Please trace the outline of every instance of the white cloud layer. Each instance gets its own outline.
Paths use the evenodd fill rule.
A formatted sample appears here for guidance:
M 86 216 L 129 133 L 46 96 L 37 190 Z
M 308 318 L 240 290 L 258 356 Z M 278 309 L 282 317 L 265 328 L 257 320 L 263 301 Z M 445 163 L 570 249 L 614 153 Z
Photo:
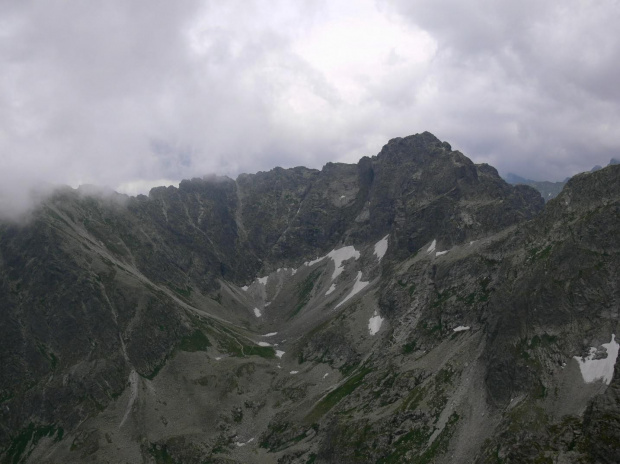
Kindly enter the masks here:
M 375 155 L 389 138 L 428 130 L 474 159 L 531 178 L 557 180 L 620 156 L 619 108 L 620 36 L 614 30 L 620 19 L 620 4 L 615 0 L 513 1 L 399 0 L 261 1 L 249 0 L 169 2 L 165 1 L 41 2 L 27 1 L 0 3 L 0 210 L 23 208 L 31 188 L 46 183 L 77 185 L 84 183 L 101 184 L 135 194 L 162 180 L 166 183 L 209 173 L 235 174 L 298 165 L 319 167 L 328 161 L 356 162 L 363 155 Z

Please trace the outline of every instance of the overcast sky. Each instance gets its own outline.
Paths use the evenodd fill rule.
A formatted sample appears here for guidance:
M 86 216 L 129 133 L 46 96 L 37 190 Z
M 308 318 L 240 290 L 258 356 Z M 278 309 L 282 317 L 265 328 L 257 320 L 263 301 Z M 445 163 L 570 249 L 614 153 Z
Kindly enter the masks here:
M 620 2 L 616 0 L 469 0 L 339 0 L 255 1 L 251 0 L 173 1 L 166 0 L 46 1 L 0 1 L 0 209 L 17 208 L 26 201 L 30 188 L 44 183 L 105 185 L 127 193 L 148 192 L 148 187 L 212 173 L 234 177 L 239 173 L 302 165 L 319 168 L 329 161 L 355 162 L 364 155 L 375 155 L 389 139 L 428 130 L 477 162 L 491 163 L 502 173 L 513 172 L 528 178 L 558 180 L 620 156 Z

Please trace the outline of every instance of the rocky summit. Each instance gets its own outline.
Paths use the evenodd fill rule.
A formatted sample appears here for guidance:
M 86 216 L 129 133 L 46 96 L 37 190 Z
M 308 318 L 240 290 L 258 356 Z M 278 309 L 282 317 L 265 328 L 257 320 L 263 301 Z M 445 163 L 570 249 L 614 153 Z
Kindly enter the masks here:
M 227 177 L 192 179 L 136 197 L 71 188 L 58 189 L 23 222 L 0 224 L 0 460 L 4 463 L 613 463 L 620 462 L 620 379 L 615 369 L 620 301 L 620 165 L 614 165 L 570 179 L 558 196 L 545 204 L 539 193 L 529 186 L 506 184 L 491 165 L 478 165 L 428 132 L 388 141 L 379 154 L 352 164 L 328 163 L 321 171 L 301 167 Z

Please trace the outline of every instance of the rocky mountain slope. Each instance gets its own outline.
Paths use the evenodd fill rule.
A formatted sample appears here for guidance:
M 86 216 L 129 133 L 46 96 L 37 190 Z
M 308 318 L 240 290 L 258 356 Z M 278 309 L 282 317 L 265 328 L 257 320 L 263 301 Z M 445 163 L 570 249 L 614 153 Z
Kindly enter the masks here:
M 94 195 L 85 190 L 60 189 L 23 224 L 0 224 L 0 449 L 2 462 L 300 463 L 501 462 L 619 462 L 620 410 L 617 376 L 613 376 L 619 303 L 620 166 L 573 177 L 558 197 L 544 206 L 541 196 L 529 186 L 508 186 L 491 166 L 477 165 L 429 133 L 391 140 L 378 155 L 353 165 L 328 163 L 321 171 L 299 167 L 239 176 L 236 180 L 214 177 L 183 181 L 178 188 L 154 188 L 148 196 Z

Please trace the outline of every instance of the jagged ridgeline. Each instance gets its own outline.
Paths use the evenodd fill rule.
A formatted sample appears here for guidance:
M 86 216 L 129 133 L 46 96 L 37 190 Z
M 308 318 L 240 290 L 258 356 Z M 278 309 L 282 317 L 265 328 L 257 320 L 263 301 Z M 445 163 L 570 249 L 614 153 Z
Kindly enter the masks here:
M 619 310 L 620 165 L 573 177 L 556 198 L 546 204 L 532 187 L 507 185 L 490 165 L 477 165 L 429 133 L 390 140 L 376 157 L 364 157 L 356 164 L 327 164 L 321 171 L 302 167 L 241 175 L 236 179 L 213 177 L 183 181 L 178 188 L 154 188 L 148 196 L 94 195 L 79 189 L 60 189 L 39 206 L 27 222 L 0 224 L 0 460 L 7 463 L 134 462 L 161 463 L 552 463 L 620 462 L 620 381 L 614 371 Z

